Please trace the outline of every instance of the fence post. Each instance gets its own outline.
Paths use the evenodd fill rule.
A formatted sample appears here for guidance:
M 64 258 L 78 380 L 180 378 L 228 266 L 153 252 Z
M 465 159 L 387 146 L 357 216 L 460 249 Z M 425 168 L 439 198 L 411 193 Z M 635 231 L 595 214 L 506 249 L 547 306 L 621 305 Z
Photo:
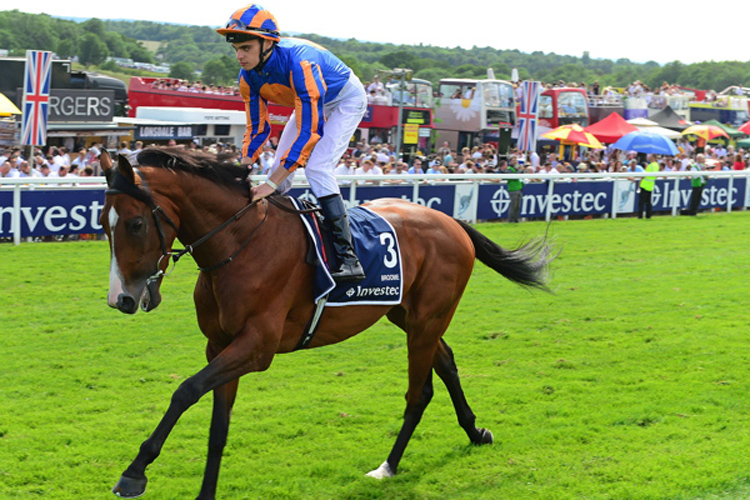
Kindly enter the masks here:
M 20 245 L 21 239 L 21 184 L 15 184 L 13 191 L 13 207 L 11 221 L 11 230 L 13 234 L 13 239 L 15 246 Z
M 479 192 L 479 180 L 474 180 L 473 185 L 472 192 L 475 194 L 472 196 L 471 207 L 471 222 L 476 225 L 477 221 L 478 206 Z M 521 211 L 523 207 L 523 201 L 521 198 Z M 454 194 L 456 189 L 456 185 L 454 185 Z M 455 214 L 455 207 L 454 212 Z M 455 200 L 455 194 L 454 195 Z
M 673 186 L 672 213 L 673 217 L 677 216 L 679 208 L 680 200 L 680 196 L 679 187 L 680 177 L 675 177 Z
M 731 213 L 732 209 L 733 195 L 733 185 L 734 175 L 730 175 L 729 177 L 728 184 L 728 192 L 727 209 L 727 213 Z
M 356 188 L 357 182 L 356 180 L 352 180 L 350 184 L 350 191 L 349 196 L 350 200 L 350 206 L 355 208 L 356 204 Z
M 547 223 L 551 221 L 552 207 L 552 197 L 554 193 L 554 182 L 555 182 L 554 178 L 550 178 L 548 182 L 549 182 L 547 196 L 547 203 L 545 219 Z
M 617 213 L 620 193 L 619 182 L 617 178 L 612 179 L 613 186 L 612 189 L 612 202 L 611 219 L 617 219 Z

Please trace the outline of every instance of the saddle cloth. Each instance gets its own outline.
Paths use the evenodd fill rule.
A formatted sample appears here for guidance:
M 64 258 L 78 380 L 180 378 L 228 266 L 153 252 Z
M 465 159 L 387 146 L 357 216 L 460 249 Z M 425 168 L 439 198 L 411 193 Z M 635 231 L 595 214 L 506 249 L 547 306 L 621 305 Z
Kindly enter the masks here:
M 335 264 L 335 252 L 330 251 L 323 240 L 322 225 L 314 214 L 299 214 L 306 229 L 314 252 L 312 262 L 315 267 L 314 291 L 315 303 L 328 294 L 327 307 L 358 305 L 395 305 L 401 302 L 403 293 L 402 262 L 400 249 L 395 231 L 388 221 L 374 212 L 364 207 L 355 207 L 348 211 L 354 249 L 366 273 L 366 279 L 358 282 L 349 282 L 337 284 L 331 276 L 329 267 Z M 292 198 L 293 205 L 300 210 L 307 208 L 299 200 Z

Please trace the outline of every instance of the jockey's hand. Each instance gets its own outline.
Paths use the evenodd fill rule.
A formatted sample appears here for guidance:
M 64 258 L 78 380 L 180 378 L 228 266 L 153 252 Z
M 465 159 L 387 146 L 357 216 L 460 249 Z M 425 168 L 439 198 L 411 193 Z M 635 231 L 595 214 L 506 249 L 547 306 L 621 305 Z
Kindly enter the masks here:
M 274 193 L 275 189 L 268 184 L 264 182 L 253 188 L 252 189 L 253 200 L 259 200 L 269 196 Z

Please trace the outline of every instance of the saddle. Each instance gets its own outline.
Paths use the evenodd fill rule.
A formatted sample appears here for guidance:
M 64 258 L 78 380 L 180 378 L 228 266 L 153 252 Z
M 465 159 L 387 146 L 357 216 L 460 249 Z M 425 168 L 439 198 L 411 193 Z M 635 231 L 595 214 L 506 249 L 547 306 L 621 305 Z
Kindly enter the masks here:
M 316 312 L 317 320 L 322 314 L 322 307 L 340 307 L 356 305 L 396 305 L 401 303 L 403 293 L 402 260 L 396 232 L 389 222 L 375 212 L 364 207 L 355 207 L 348 210 L 354 248 L 367 276 L 364 281 L 336 283 L 328 270 L 336 264 L 330 260 L 337 258 L 318 208 L 309 201 L 288 197 L 303 223 L 308 237 L 308 249 L 305 260 L 316 269 L 313 285 L 314 302 L 319 306 Z M 299 348 L 306 346 L 312 338 L 311 334 L 306 343 Z M 312 324 L 313 334 L 317 324 Z M 305 333 L 303 340 L 309 335 Z

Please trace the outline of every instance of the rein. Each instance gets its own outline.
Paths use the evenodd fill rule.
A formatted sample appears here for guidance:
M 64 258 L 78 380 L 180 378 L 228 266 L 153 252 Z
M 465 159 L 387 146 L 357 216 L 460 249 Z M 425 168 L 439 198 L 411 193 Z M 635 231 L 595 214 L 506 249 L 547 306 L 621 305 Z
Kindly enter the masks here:
M 114 170 L 114 174 L 105 193 L 110 195 L 125 194 L 145 203 L 149 206 L 154 219 L 162 249 L 162 253 L 157 264 L 158 271 L 146 280 L 149 284 L 169 274 L 161 270 L 161 263 L 162 259 L 171 257 L 173 262 L 173 268 L 184 255 L 193 253 L 196 248 L 238 220 L 251 208 L 263 200 L 255 200 L 243 207 L 227 220 L 194 242 L 177 251 L 166 249 L 166 239 L 161 221 L 162 217 L 177 233 L 179 228 L 160 206 L 156 205 L 143 177 L 139 173 L 135 168 L 134 172 L 143 181 L 143 189 L 139 188 L 136 184 L 129 182 L 118 170 Z M 258 226 L 251 232 L 249 236 L 233 254 L 217 264 L 207 267 L 199 267 L 199 271 L 210 272 L 216 270 L 233 261 L 250 242 L 255 234 L 265 222 L 268 216 L 268 211 L 266 210 L 263 218 Z M 269 198 L 272 203 L 280 208 L 289 211 L 293 210 L 282 206 L 279 201 Z

